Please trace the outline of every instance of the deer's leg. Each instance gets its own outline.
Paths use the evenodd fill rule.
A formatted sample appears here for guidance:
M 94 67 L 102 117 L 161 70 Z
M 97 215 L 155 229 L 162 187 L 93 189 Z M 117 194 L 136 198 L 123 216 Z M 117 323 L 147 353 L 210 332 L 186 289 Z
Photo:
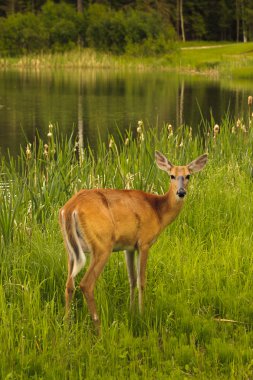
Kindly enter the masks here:
M 144 301 L 143 301 L 146 282 L 146 270 L 148 255 L 148 247 L 144 247 L 146 248 L 139 248 L 138 264 L 137 279 L 138 283 L 139 301 L 139 310 L 141 314 L 143 311 L 143 307 Z
M 74 263 L 73 259 L 70 255 L 68 258 L 68 275 L 66 283 L 65 294 L 65 318 L 67 319 L 69 318 L 71 303 L 74 291 L 75 286 L 74 281 L 74 277 L 72 276 L 72 272 Z
M 135 251 L 125 251 L 125 255 L 128 273 L 129 282 L 130 288 L 130 304 L 131 310 L 133 307 L 134 299 L 134 295 L 136 286 L 137 279 L 136 281 L 136 273 L 134 260 L 135 258 Z
M 94 291 L 96 282 L 104 267 L 110 255 L 111 251 L 107 250 L 103 252 L 99 250 L 96 250 L 92 253 L 90 265 L 85 275 L 82 279 L 80 283 L 80 287 L 86 300 L 89 311 L 91 315 L 93 321 L 97 329 L 100 330 L 100 322 L 94 297 Z

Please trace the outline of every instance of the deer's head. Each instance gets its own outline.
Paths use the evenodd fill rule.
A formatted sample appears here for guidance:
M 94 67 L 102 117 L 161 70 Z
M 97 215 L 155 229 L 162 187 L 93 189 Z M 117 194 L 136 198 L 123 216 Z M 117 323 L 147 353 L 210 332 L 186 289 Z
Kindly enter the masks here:
M 203 169 L 207 162 L 208 158 L 207 154 L 203 154 L 189 164 L 185 166 L 175 166 L 161 153 L 156 150 L 155 155 L 156 163 L 159 168 L 167 172 L 171 179 L 171 188 L 177 198 L 182 200 L 185 196 L 187 192 L 187 188 L 190 177 L 192 173 L 200 171 Z

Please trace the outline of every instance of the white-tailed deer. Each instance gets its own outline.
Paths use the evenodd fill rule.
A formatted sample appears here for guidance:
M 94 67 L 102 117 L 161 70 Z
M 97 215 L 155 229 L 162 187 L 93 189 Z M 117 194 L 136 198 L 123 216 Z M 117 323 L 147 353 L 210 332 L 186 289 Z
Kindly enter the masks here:
M 138 283 L 139 297 L 139 309 L 141 313 L 143 306 L 143 293 L 145 285 L 145 274 L 148 255 L 148 251 L 163 229 L 177 217 L 182 207 L 190 175 L 201 170 L 207 162 L 207 155 L 205 154 L 185 166 L 175 166 L 167 160 L 165 156 L 156 151 L 155 156 L 157 165 L 160 169 L 165 171 L 170 175 L 171 181 L 168 192 L 163 195 L 156 195 L 137 190 L 123 190 L 103 189 L 81 190 L 70 199 L 60 211 L 60 223 L 68 256 L 68 275 L 65 294 L 66 300 L 66 314 L 68 315 L 71 301 L 74 290 L 74 281 L 75 277 L 85 265 L 86 259 L 86 253 L 90 253 L 90 265 L 80 283 L 80 287 L 87 302 L 89 311 L 95 324 L 99 330 L 100 323 L 94 298 L 94 290 L 96 282 L 106 263 L 112 251 L 125 250 L 130 287 L 130 303 L 133 304 L 136 285 Z M 138 254 L 137 272 L 136 274 L 134 255 L 136 250 Z

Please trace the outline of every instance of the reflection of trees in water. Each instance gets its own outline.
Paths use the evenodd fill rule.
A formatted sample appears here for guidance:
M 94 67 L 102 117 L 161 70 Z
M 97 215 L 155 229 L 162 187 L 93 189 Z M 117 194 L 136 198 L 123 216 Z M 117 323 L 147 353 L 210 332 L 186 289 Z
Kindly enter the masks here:
M 177 103 L 176 101 L 177 109 L 177 119 L 176 117 L 177 122 L 177 126 L 179 126 L 183 125 L 184 121 L 184 100 L 185 86 L 185 82 L 183 78 L 181 82 L 180 82 L 177 94 Z
M 24 132 L 30 143 L 34 139 L 37 129 L 42 136 L 46 136 L 49 123 L 57 123 L 61 132 L 68 136 L 75 129 L 74 134 L 78 135 L 80 143 L 86 146 L 88 142 L 95 150 L 99 133 L 102 141 L 108 141 L 108 134 L 117 137 L 119 129 L 124 137 L 125 130 L 131 128 L 135 133 L 138 120 L 143 120 L 146 128 L 165 123 L 171 124 L 175 127 L 186 124 L 196 130 L 202 119 L 211 121 L 211 112 L 218 125 L 228 110 L 231 117 L 236 118 L 248 115 L 247 97 L 252 94 L 251 90 L 252 86 L 250 82 L 219 80 L 194 77 L 184 77 L 174 73 L 156 72 L 116 72 L 109 70 L 91 70 L 35 71 L 21 71 L 0 72 L 0 102 L 1 106 L 0 131 L 0 149 L 5 150 L 9 147 L 12 152 L 19 152 L 19 144 L 25 145 Z

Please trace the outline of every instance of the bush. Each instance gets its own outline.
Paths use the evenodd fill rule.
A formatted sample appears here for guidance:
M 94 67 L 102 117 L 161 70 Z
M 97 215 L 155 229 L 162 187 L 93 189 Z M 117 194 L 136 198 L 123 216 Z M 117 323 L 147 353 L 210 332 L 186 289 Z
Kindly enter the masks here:
M 126 43 L 125 34 L 126 36 L 125 20 L 124 16 L 122 12 L 118 12 L 112 11 L 103 5 L 95 4 L 89 7 L 87 15 L 88 22 L 87 33 L 86 35 L 88 46 L 93 47 L 100 50 L 106 51 L 110 51 L 116 53 L 122 53 L 125 49 Z
M 175 33 L 174 29 L 170 26 L 165 25 L 160 15 L 156 12 L 148 13 L 137 11 L 132 11 L 128 13 L 126 21 L 127 41 L 126 52 L 129 54 L 138 56 L 139 55 L 150 56 L 162 54 L 169 52 L 174 48 L 174 44 L 170 44 L 175 38 Z
M 77 13 L 74 7 L 70 5 L 63 3 L 55 4 L 51 2 L 47 2 L 42 8 L 41 20 L 47 29 L 49 34 L 49 46 L 54 50 L 64 50 L 70 47 L 72 47 L 79 42 L 79 36 L 82 29 L 83 20 L 83 16 Z
M 13 55 L 29 53 L 38 52 L 46 47 L 48 43 L 48 34 L 42 22 L 35 15 L 31 13 L 23 14 L 18 13 L 10 16 L 1 23 L 1 41 L 0 48 L 2 45 L 2 52 L 5 54 Z

